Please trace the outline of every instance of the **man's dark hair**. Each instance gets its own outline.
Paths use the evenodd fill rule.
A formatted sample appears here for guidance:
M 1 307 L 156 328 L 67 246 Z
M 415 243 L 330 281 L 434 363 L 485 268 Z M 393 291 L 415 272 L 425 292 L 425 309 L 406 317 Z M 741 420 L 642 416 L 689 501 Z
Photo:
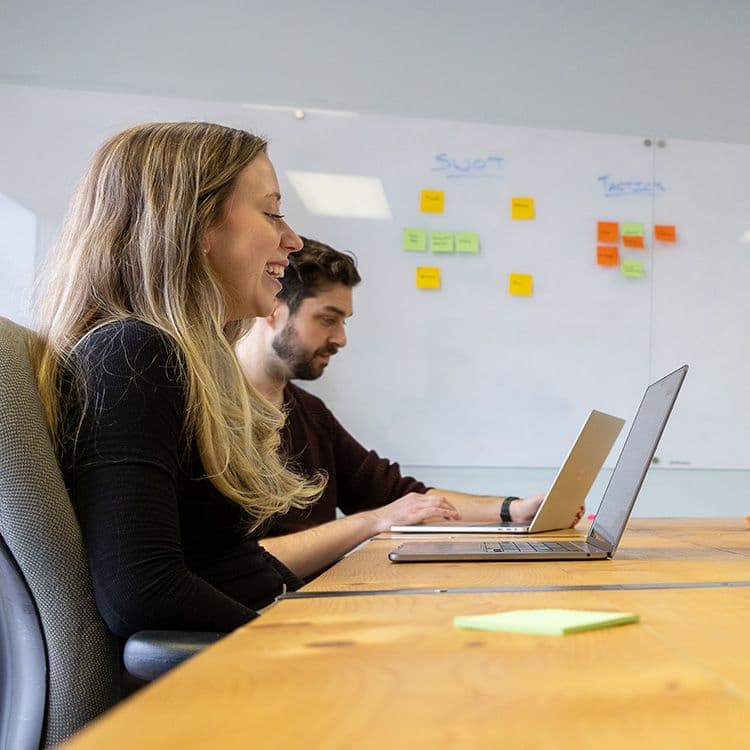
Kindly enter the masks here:
M 290 264 L 281 280 L 282 288 L 277 297 L 286 303 L 291 314 L 294 314 L 304 299 L 315 296 L 324 289 L 334 284 L 342 284 L 352 289 L 362 280 L 357 270 L 355 257 L 351 254 L 338 251 L 323 243 L 302 236 L 303 248 L 289 256 Z

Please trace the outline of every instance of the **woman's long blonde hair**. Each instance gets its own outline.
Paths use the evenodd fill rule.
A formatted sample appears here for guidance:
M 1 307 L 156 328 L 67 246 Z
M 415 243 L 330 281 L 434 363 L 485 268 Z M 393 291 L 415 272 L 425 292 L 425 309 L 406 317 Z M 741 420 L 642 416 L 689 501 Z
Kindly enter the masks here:
M 89 332 L 103 325 L 128 318 L 149 323 L 171 337 L 181 354 L 187 406 L 186 427 L 188 438 L 195 441 L 207 475 L 218 491 L 247 509 L 253 529 L 274 514 L 307 505 L 319 495 L 322 479 L 305 480 L 287 469 L 277 454 L 283 415 L 245 381 L 232 347 L 250 323 L 225 323 L 226 298 L 204 254 L 201 242 L 208 228 L 218 219 L 238 174 L 267 147 L 263 138 L 212 123 L 143 123 L 113 137 L 98 150 L 75 195 L 57 247 L 42 278 L 37 309 L 39 337 L 33 351 L 38 384 L 56 447 L 76 436 L 64 435 L 60 401 L 62 376 L 74 348 Z

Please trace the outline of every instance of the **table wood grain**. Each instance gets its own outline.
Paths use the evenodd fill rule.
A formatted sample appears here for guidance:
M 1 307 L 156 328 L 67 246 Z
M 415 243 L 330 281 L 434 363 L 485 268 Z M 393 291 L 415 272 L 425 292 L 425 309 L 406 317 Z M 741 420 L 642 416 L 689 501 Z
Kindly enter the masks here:
M 379 594 L 287 600 L 147 688 L 88 727 L 65 746 L 70 750 L 130 749 L 279 748 L 547 748 L 609 750 L 640 748 L 748 748 L 750 741 L 750 587 L 733 588 L 485 593 Z M 502 564 L 496 575 L 521 582 L 585 580 L 644 580 L 668 574 L 687 579 L 730 574 L 750 578 L 750 528 L 739 520 L 709 522 L 709 536 L 690 521 L 638 522 L 628 535 L 621 558 L 605 563 Z M 453 616 L 542 607 L 637 612 L 641 623 L 559 637 L 458 630 L 452 625 Z M 414 578 L 420 566 L 377 563 L 392 540 L 381 539 L 366 546 L 332 570 L 328 579 L 356 574 L 355 584 L 373 586 L 367 571 L 382 581 L 381 566 Z M 465 563 L 461 573 L 484 580 L 497 565 Z

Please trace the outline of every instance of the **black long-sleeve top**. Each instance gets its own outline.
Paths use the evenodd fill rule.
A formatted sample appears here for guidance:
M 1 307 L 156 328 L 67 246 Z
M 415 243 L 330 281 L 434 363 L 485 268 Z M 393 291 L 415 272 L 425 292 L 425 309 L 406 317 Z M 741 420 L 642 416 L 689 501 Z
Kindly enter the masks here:
M 178 350 L 172 341 L 155 327 L 133 320 L 109 324 L 88 335 L 74 352 L 75 368 L 84 374 L 88 398 L 84 401 L 68 376 L 63 398 L 65 433 L 78 435 L 74 441 L 68 439 L 63 456 L 63 472 L 84 535 L 98 608 L 112 632 L 125 637 L 140 629 L 231 630 L 257 616 L 256 610 L 270 603 L 283 587 L 297 588 L 301 583 L 285 566 L 266 552 L 247 534 L 248 516 L 241 507 L 221 494 L 207 479 L 194 442 L 186 439 L 184 432 L 186 402 L 185 385 L 180 373 Z

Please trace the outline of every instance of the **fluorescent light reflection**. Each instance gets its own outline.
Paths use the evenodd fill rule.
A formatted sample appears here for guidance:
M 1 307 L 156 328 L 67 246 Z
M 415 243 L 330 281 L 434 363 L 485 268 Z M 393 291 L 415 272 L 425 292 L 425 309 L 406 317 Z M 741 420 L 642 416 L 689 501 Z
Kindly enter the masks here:
M 292 185 L 310 213 L 316 215 L 355 218 L 386 219 L 392 218 L 386 195 L 381 180 L 377 178 L 351 175 L 290 171 L 287 174 Z
M 740 243 L 750 245 L 750 227 L 749 229 L 745 231 L 743 235 L 740 238 Z
M 242 108 L 250 110 L 261 110 L 287 112 L 296 116 L 299 112 L 303 113 L 303 118 L 308 114 L 336 117 L 353 118 L 360 117 L 360 113 L 342 110 L 333 110 L 316 108 L 298 107 L 294 107 L 286 105 L 256 104 L 242 103 Z

